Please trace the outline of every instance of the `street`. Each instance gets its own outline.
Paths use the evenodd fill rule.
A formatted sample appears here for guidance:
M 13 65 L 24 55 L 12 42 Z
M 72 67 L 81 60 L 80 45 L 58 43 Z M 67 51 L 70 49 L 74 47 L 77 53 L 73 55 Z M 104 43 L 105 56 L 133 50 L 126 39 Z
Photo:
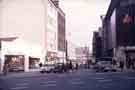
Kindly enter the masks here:
M 111 73 L 113 72 L 101 73 L 97 73 L 82 71 L 84 72 L 79 71 L 78 72 L 74 72 L 59 74 L 49 73 L 51 74 L 43 74 L 38 76 L 24 77 L 15 77 L 1 78 L 0 81 L 0 90 L 135 90 L 135 72 L 117 72 Z M 40 74 L 39 72 L 38 74 Z

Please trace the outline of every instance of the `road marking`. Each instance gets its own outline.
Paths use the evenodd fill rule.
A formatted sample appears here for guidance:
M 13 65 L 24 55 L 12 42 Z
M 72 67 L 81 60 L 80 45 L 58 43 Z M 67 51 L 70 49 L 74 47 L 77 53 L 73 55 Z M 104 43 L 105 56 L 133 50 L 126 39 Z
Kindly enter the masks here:
M 55 86 L 57 85 L 55 84 L 42 84 L 44 85 L 39 85 L 42 86 L 48 87 Z
M 71 84 L 76 85 L 84 84 L 84 82 L 80 81 L 78 82 L 71 82 Z
M 30 81 L 26 79 L 21 80 L 24 81 L 25 82 L 26 81 Z
M 113 80 L 111 79 L 106 79 L 102 80 L 98 80 L 98 82 L 111 82 Z
M 97 77 L 92 79 L 99 80 L 104 80 L 106 78 L 101 77 Z
M 25 89 L 30 87 L 16 87 L 14 88 L 10 88 L 14 90 L 21 89 Z
M 45 82 L 39 82 L 42 83 L 46 83 L 44 84 L 51 83 L 56 83 L 56 81 L 49 81 Z
M 15 84 L 18 86 L 29 85 L 29 83 L 18 83 L 20 84 Z
M 123 77 L 126 79 L 134 80 L 135 78 L 135 77 Z

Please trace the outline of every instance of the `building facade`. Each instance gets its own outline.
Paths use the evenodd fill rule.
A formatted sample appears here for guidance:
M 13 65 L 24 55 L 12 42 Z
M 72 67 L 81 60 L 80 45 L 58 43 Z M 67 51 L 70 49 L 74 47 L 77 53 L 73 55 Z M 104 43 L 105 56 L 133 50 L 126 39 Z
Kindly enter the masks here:
M 65 24 L 65 13 L 60 9 L 62 8 L 58 8 L 58 57 L 60 61 L 60 62 L 64 62 L 65 64 L 66 60 L 66 32 L 65 27 L 66 29 Z
M 55 57 L 57 57 L 58 45 L 57 38 L 58 31 L 57 33 L 58 26 L 57 22 L 58 18 L 58 14 L 57 12 L 58 10 L 54 4 L 49 0 L 2 0 L 0 3 L 0 12 L 1 14 L 0 19 L 1 17 L 0 25 L 1 53 L 0 65 L 1 69 L 0 71 L 2 72 L 4 64 L 7 63 L 11 65 L 9 66 L 14 66 L 17 68 L 21 68 L 25 71 L 29 71 L 30 69 L 37 68 L 40 62 L 44 63 L 48 61 L 48 63 L 54 63 L 55 61 Z M 13 38 L 14 37 L 16 37 L 12 40 L 9 40 Z M 23 66 L 21 67 L 18 66 Z
M 90 56 L 89 47 L 78 47 L 75 49 L 76 55 L 76 57 L 78 64 L 86 64 L 87 62 L 90 58 Z
M 95 32 L 97 31 L 93 32 L 93 43 L 92 47 L 93 45 L 92 52 L 93 52 L 93 56 L 95 59 L 95 61 L 100 60 L 98 59 L 102 57 L 102 40 L 101 31 L 99 30 L 100 31 Z
M 76 62 L 76 51 L 75 51 L 77 47 L 73 42 L 69 41 L 67 43 L 67 59 L 72 61 L 75 62 Z
M 135 57 L 135 48 L 134 50 L 135 45 L 135 41 L 134 37 L 135 33 L 134 29 L 135 29 L 134 21 L 135 15 L 134 8 L 135 10 L 135 1 L 133 0 L 118 0 L 120 1 L 115 0 L 113 1 L 111 1 L 111 2 L 106 15 L 104 21 L 104 26 L 105 35 L 107 36 L 105 40 L 107 42 L 106 44 L 106 55 L 108 56 L 110 55 L 112 57 L 118 61 L 118 62 L 123 61 L 124 63 L 125 68 L 127 68 L 129 64 L 129 62 L 132 62 Z M 107 53 L 109 53 L 109 55 L 108 55 Z M 133 61 L 132 65 L 134 63 Z

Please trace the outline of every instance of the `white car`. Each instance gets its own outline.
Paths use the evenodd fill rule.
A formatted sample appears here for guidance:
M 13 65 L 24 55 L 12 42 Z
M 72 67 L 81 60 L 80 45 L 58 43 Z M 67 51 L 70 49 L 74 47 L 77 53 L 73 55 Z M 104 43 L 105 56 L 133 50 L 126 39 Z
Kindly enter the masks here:
M 54 68 L 54 65 L 52 64 L 47 64 L 43 65 L 40 69 L 40 72 L 43 73 L 45 72 L 48 73 L 52 72 Z
M 99 72 L 99 71 L 103 72 L 101 71 L 106 72 L 111 71 L 115 72 L 116 70 L 113 66 L 111 62 L 112 61 L 98 61 L 96 65 L 96 71 Z

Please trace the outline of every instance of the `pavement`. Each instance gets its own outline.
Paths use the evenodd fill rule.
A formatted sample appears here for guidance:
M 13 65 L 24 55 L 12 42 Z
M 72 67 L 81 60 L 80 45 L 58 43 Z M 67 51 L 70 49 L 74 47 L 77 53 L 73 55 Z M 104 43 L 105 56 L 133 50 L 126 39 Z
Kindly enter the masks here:
M 59 73 L 55 74 L 55 73 L 46 74 L 42 74 L 38 72 L 23 73 L 19 73 L 0 77 L 0 90 L 135 90 L 135 73 L 134 71 L 122 72 L 114 72 L 96 73 L 89 70 L 80 70 L 71 72 L 67 73 Z
M 1 72 L 0 77 L 1 78 L 22 78 L 26 77 L 24 78 L 29 77 L 39 77 L 40 76 L 41 77 L 49 74 L 43 73 L 45 74 L 42 74 L 38 71 L 40 70 L 34 70 L 36 71 L 32 70 L 29 72 L 20 72 L 8 73 L 5 77 Z M 68 72 L 70 73 L 74 73 L 87 72 L 92 72 L 90 73 L 95 72 L 93 70 L 89 69 L 82 69 L 78 70 L 76 72 L 76 70 Z
M 5 77 L 1 72 L 0 74 L 0 78 L 18 78 L 31 77 L 39 77 L 40 76 L 41 77 L 45 75 L 49 75 L 44 73 L 45 74 L 42 74 L 38 71 L 40 70 L 31 70 L 28 72 L 22 72 L 8 73 Z M 91 69 L 78 69 L 80 70 L 75 71 L 77 70 L 71 71 L 69 72 L 71 73 L 81 73 L 86 72 L 95 73 L 95 71 Z M 128 72 L 126 73 L 131 72 L 135 72 L 135 70 L 130 69 L 126 70 L 126 69 L 122 71 L 124 72 L 117 71 L 119 72 L 110 72 L 113 73 L 123 73 Z M 102 74 L 104 72 L 98 72 Z

